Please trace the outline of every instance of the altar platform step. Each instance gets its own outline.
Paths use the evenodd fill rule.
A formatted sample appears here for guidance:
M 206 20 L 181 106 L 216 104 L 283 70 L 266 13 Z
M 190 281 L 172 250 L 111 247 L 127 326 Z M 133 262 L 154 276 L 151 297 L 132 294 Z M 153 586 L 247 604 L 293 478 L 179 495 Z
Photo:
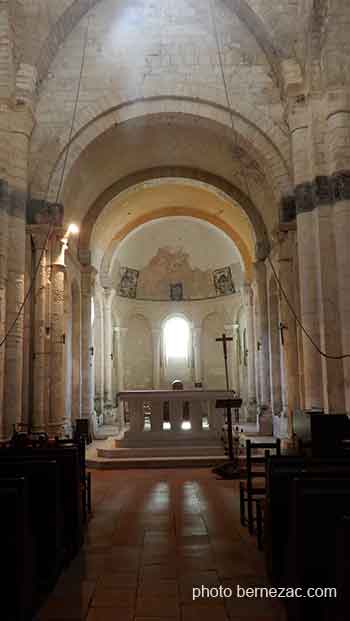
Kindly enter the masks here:
M 128 447 L 118 448 L 105 448 L 97 449 L 97 455 L 104 458 L 123 459 L 144 458 L 142 459 L 181 457 L 205 457 L 209 455 L 213 458 L 224 459 L 225 457 L 224 451 L 222 446 L 176 446 L 163 446 L 161 447 L 157 446 L 149 447 L 132 448 Z
M 88 468 L 95 469 L 172 468 L 179 468 L 214 467 L 226 461 L 227 459 L 222 445 L 194 447 L 185 446 L 180 448 L 172 446 L 164 447 L 116 448 L 116 443 L 114 438 L 110 438 L 106 441 L 96 441 L 86 449 L 86 463 Z
M 129 469 L 148 469 L 181 468 L 211 468 L 226 462 L 228 458 L 207 455 L 209 456 L 183 457 L 166 457 L 122 458 L 115 459 L 109 458 L 103 458 L 99 457 L 95 459 L 88 458 L 86 462 L 87 468 L 92 469 L 106 469 L 110 470 Z

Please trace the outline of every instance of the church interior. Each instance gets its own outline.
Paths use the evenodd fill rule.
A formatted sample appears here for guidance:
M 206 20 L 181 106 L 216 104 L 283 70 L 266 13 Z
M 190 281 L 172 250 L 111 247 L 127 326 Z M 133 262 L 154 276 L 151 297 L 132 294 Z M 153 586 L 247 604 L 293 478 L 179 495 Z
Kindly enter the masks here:
M 1 586 L 0 616 L 3 621 L 306 621 L 348 621 L 350 609 L 350 2 L 341 0 L 0 0 L 0 551 L 5 571 Z

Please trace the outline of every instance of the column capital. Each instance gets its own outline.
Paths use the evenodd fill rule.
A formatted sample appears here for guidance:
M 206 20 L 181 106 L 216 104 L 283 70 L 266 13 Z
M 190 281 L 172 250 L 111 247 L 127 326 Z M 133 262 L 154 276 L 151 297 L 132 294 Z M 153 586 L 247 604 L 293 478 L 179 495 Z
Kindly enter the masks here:
M 106 307 L 109 308 L 112 302 L 112 300 L 115 294 L 115 289 L 111 287 L 103 287 L 103 297 Z
M 48 225 L 40 226 L 42 225 L 31 225 L 27 227 L 27 231 L 30 233 L 35 250 L 38 251 L 42 250 L 47 247 L 48 241 L 49 241 L 48 237 L 49 227 Z
M 224 324 L 224 328 L 225 332 L 229 337 L 233 337 L 234 329 L 233 323 L 231 324 Z

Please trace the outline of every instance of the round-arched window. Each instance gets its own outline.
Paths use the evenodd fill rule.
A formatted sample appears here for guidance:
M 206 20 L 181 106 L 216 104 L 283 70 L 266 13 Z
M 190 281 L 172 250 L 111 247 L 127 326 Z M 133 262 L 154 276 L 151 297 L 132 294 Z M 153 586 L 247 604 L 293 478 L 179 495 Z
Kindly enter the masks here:
M 164 335 L 165 357 L 167 362 L 172 361 L 177 362 L 188 361 L 190 349 L 190 328 L 188 322 L 183 317 L 177 316 L 178 317 L 173 317 L 167 320 L 164 326 Z

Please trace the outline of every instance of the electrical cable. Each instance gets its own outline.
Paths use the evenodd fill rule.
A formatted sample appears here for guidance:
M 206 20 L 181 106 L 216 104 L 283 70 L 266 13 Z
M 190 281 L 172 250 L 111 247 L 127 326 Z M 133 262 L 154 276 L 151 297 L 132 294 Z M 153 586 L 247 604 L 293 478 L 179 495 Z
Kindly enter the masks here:
M 88 41 L 89 23 L 89 17 L 87 20 L 87 25 L 84 36 L 82 59 L 79 76 L 70 129 L 68 141 L 59 184 L 56 194 L 55 204 L 59 203 L 60 196 L 62 188 L 72 139 L 80 95 L 82 78 L 86 57 L 86 53 Z M 33 292 L 37 277 L 44 255 L 46 251 L 46 247 L 54 230 L 54 225 L 50 223 L 48 231 L 39 259 L 34 271 L 30 284 L 18 311 L 14 319 L 0 343 L 0 348 L 4 345 L 11 334 L 20 318 L 27 303 Z M 47 202 L 49 191 L 48 187 L 44 203 Z M 50 179 L 52 175 L 54 171 L 51 172 Z
M 297 323 L 305 335 L 320 355 L 325 358 L 330 359 L 337 360 L 341 360 L 346 358 L 350 358 L 350 354 L 336 355 L 331 355 L 323 352 L 308 332 L 303 325 L 287 295 L 281 282 L 278 276 L 275 268 L 269 255 L 267 258 L 271 268 L 277 284 L 282 294 L 286 301 L 288 306 L 292 313 Z
M 350 357 L 350 354 L 335 355 L 331 355 L 321 350 L 310 334 L 303 325 L 287 295 L 279 278 L 269 255 L 267 255 L 267 259 L 270 265 L 278 286 L 299 327 L 316 350 L 323 358 L 334 360 L 342 360 Z M 235 128 L 234 119 L 224 68 L 223 63 L 219 37 L 214 7 L 214 0 L 210 0 L 210 4 L 213 27 L 217 47 L 217 51 L 222 79 L 226 98 L 226 103 L 230 113 L 231 125 L 234 139 L 237 146 L 237 133 Z M 252 199 L 247 176 L 245 167 L 243 162 L 243 158 L 238 158 L 241 173 L 245 182 L 247 194 L 250 200 L 254 202 Z

